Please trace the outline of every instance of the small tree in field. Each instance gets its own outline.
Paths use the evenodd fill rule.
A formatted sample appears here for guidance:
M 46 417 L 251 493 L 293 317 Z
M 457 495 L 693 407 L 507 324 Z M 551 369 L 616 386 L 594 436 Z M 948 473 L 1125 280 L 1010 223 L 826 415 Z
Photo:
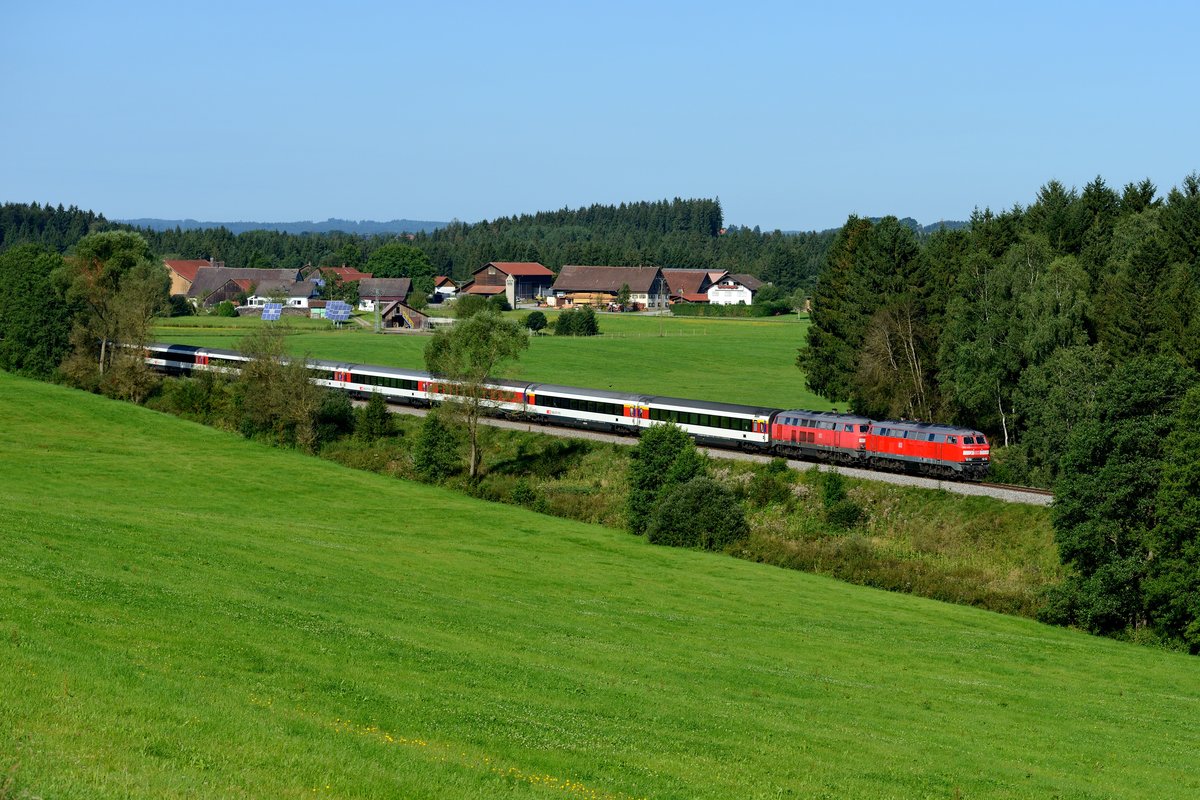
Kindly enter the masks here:
M 357 432 L 362 439 L 369 442 L 390 436 L 393 431 L 393 420 L 386 401 L 382 394 L 372 393 L 367 405 L 360 411 L 360 418 L 357 428 Z
M 629 487 L 627 512 L 630 531 L 640 534 L 644 532 L 661 495 L 670 488 L 707 472 L 707 463 L 685 431 L 672 423 L 653 426 L 643 431 L 637 445 L 633 450 L 627 476 Z
M 414 469 L 421 478 L 427 481 L 437 483 L 453 475 L 459 468 L 461 461 L 458 451 L 458 442 L 453 432 L 445 423 L 439 410 L 434 409 L 429 412 L 423 420 L 413 452 Z
M 425 362 L 430 372 L 453 387 L 453 399 L 446 402 L 447 410 L 465 421 L 469 445 L 468 469 L 471 479 L 477 478 L 480 461 L 478 442 L 479 419 L 492 401 L 488 382 L 506 363 L 519 357 L 520 351 L 529 346 L 528 337 L 514 322 L 503 320 L 497 312 L 485 311 L 460 321 L 450 328 L 438 330 L 425 351 Z
M 544 313 L 539 310 L 535 310 L 528 315 L 524 320 L 525 327 L 535 334 L 546 328 L 547 324 L 547 319 Z
M 454 314 L 456 319 L 462 320 L 473 316 L 487 309 L 487 300 L 483 297 L 479 295 L 467 294 L 463 294 L 456 299 L 454 305 Z
M 629 307 L 631 296 L 631 288 L 627 283 L 623 283 L 617 295 L 617 302 L 622 311 Z

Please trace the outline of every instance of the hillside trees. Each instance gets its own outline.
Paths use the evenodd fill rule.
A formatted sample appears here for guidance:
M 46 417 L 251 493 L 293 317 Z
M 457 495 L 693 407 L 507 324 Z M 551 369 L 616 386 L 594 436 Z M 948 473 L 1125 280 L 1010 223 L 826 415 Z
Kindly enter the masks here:
M 0 369 L 45 379 L 53 375 L 69 351 L 72 321 L 75 311 L 66 301 L 53 277 L 63 266 L 63 259 L 59 254 L 41 245 L 24 244 L 0 253 Z
M 119 351 L 118 344 L 137 346 L 148 341 L 152 318 L 166 308 L 169 280 L 163 265 L 153 257 L 147 243 L 140 235 L 126 231 L 110 231 L 87 236 L 78 243 L 56 277 L 68 302 L 78 306 L 71 336 L 73 351 L 63 365 L 64 371 L 79 385 L 87 388 L 108 387 L 120 396 L 136 399 L 143 395 L 150 379 L 143 360 L 132 351 Z M 105 375 L 114 364 L 119 368 L 116 375 Z
M 528 347 L 528 335 L 514 322 L 502 319 L 500 315 L 488 309 L 458 321 L 453 327 L 439 329 L 426 348 L 424 357 L 428 370 L 447 384 L 446 389 L 453 393 L 453 400 L 447 402 L 446 407 L 465 422 L 469 449 L 467 462 L 469 476 L 475 480 L 480 466 L 478 439 L 479 419 L 492 400 L 494 391 L 488 388 L 488 378 L 497 377 L 503 366 L 519 357 L 520 352 Z
M 837 236 L 830 251 L 828 266 L 814 293 L 814 308 L 806 346 L 798 353 L 797 364 L 806 374 L 809 387 L 828 398 L 849 399 L 861 413 L 878 416 L 930 416 L 934 338 L 925 313 L 936 282 L 912 229 L 890 216 L 877 224 L 852 216 Z
M 627 515 L 630 531 L 639 534 L 645 532 L 662 495 L 673 487 L 685 483 L 707 471 L 707 464 L 686 432 L 675 424 L 667 423 L 652 426 L 642 431 L 637 445 L 633 448 L 627 478 L 629 485 L 627 501 Z
M 1074 573 L 1059 590 L 1046 618 L 1053 622 L 1076 624 L 1096 633 L 1116 633 L 1160 624 L 1161 612 L 1149 600 L 1151 587 L 1171 585 L 1179 570 L 1167 570 L 1171 578 L 1164 579 L 1156 562 L 1168 552 L 1177 558 L 1194 545 L 1188 544 L 1196 532 L 1180 535 L 1178 523 L 1187 524 L 1187 518 L 1171 512 L 1192 509 L 1182 495 L 1193 479 L 1194 453 L 1184 456 L 1181 451 L 1193 433 L 1179 427 L 1174 417 L 1185 395 L 1196 385 L 1196 375 L 1168 357 L 1137 357 L 1116 366 L 1099 393 L 1094 415 L 1077 425 L 1068 440 L 1052 513 L 1056 539 L 1063 562 L 1074 568 Z M 1182 420 L 1195 413 L 1194 389 Z M 1162 486 L 1166 462 L 1171 464 L 1169 488 Z M 1167 492 L 1167 507 L 1161 504 L 1163 491 Z
M 239 350 L 251 359 L 244 365 L 232 386 L 231 422 L 245 437 L 265 436 L 278 444 L 297 447 L 308 452 L 315 451 L 319 442 L 318 417 L 324 400 L 324 390 L 312 383 L 304 358 L 287 358 L 283 332 L 275 326 L 262 326 L 241 341 Z
M 1080 408 L 1069 408 L 1065 375 L 1080 376 L 1079 396 L 1092 392 L 1100 365 L 1163 353 L 1197 369 L 1200 362 L 1200 179 L 1192 174 L 1162 202 L 1150 180 L 1128 184 L 1120 195 L 1098 177 L 1078 192 L 1052 180 L 1039 190 L 1032 206 L 1000 212 L 976 211 L 966 231 L 943 231 L 906 243 L 903 222 L 885 219 L 875 223 L 852 216 L 838 232 L 813 294 L 812 324 L 796 360 L 814 391 L 872 416 L 918 416 L 976 427 L 1020 454 L 1011 464 L 1027 463 L 1043 481 L 1056 477 L 1067 431 L 1079 420 Z

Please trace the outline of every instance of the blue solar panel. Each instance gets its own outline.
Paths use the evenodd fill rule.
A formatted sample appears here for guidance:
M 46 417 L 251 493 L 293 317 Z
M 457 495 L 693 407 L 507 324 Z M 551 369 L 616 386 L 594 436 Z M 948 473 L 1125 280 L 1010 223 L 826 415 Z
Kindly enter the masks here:
M 349 306 L 351 304 L 343 300 L 330 300 L 325 306 L 325 318 L 334 323 L 343 323 L 350 318 L 350 312 L 355 310 Z
M 351 306 L 347 302 L 334 300 L 336 301 L 329 301 L 326 306 L 326 318 L 331 321 L 337 323 L 341 323 L 347 321 L 350 317 L 352 310 Z
M 263 306 L 262 319 L 264 321 L 277 321 L 280 319 L 282 310 L 282 304 L 276 303 L 268 303 Z

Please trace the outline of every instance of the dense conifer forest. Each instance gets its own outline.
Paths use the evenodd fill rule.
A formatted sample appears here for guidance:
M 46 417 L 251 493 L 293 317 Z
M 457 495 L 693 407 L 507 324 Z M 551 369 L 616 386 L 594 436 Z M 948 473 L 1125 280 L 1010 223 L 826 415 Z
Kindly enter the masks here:
M 233 267 L 290 267 L 340 265 L 366 267 L 371 254 L 388 243 L 405 242 L 425 253 L 436 273 L 462 280 L 488 261 L 538 261 L 557 271 L 563 264 L 648 265 L 683 268 L 714 268 L 755 275 L 788 293 L 812 286 L 835 233 L 763 232 L 756 228 L 725 228 L 720 203 L 714 200 L 676 200 L 602 205 L 501 218 L 473 223 L 454 222 L 433 232 L 399 236 L 389 235 L 364 236 L 350 233 L 295 234 L 263 230 L 235 234 L 225 228 L 156 230 L 135 227 L 154 251 L 167 258 L 212 258 Z M 128 227 L 109 222 L 100 215 L 52 206 L 5 204 L 0 211 L 0 250 L 24 243 L 42 244 L 62 252 L 86 233 Z
M 797 359 L 813 390 L 829 398 L 850 398 L 855 409 L 876 418 L 906 417 L 954 422 L 983 430 L 993 438 L 995 471 L 1003 478 L 1055 487 L 1054 517 L 1061 556 L 1076 572 L 1051 601 L 1045 618 L 1102 632 L 1186 643 L 1193 652 L 1200 650 L 1200 465 L 1194 445 L 1200 409 L 1200 176 L 1192 173 L 1163 197 L 1148 179 L 1114 191 L 1099 177 L 1078 191 L 1053 180 L 1039 190 L 1033 203 L 998 213 L 978 210 L 965 230 L 941 230 L 923 240 L 893 217 L 874 222 L 852 216 L 836 236 L 814 292 L 813 323 Z

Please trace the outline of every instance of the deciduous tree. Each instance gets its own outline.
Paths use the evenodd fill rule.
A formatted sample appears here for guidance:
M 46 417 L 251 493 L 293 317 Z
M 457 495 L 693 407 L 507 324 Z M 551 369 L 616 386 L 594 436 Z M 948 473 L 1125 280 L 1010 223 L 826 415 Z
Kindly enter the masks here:
M 489 379 L 496 377 L 507 363 L 518 358 L 521 351 L 528 347 L 528 336 L 513 322 L 502 319 L 498 313 L 486 311 L 458 321 L 453 327 L 438 330 L 424 352 L 428 370 L 447 384 L 447 388 L 453 395 L 453 400 L 447 402 L 447 407 L 465 422 L 469 444 L 468 471 L 472 480 L 477 477 L 480 464 L 478 430 L 480 417 L 493 402 L 494 390 L 489 388 Z
M 662 494 L 671 487 L 688 481 L 706 472 L 707 464 L 686 432 L 672 422 L 653 426 L 642 431 L 638 443 L 633 449 L 627 476 L 629 491 L 627 502 L 627 513 L 630 530 L 636 533 L 643 533 Z

